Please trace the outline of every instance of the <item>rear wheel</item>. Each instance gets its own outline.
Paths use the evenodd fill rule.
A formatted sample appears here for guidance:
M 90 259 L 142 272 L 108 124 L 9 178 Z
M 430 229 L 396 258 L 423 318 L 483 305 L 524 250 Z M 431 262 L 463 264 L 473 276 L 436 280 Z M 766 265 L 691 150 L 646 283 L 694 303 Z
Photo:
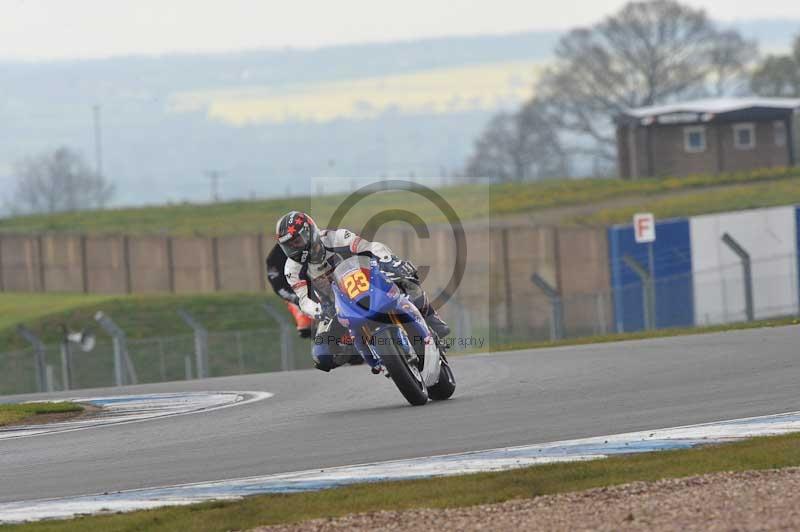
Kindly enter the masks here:
M 428 394 L 431 400 L 445 400 L 450 398 L 454 393 L 456 386 L 454 375 L 448 363 L 442 354 L 442 360 L 439 380 L 435 385 L 428 387 Z
M 379 344 L 381 361 L 399 390 L 409 403 L 416 406 L 426 404 L 428 400 L 428 392 L 416 363 L 416 356 L 404 331 L 396 327 L 389 327 L 378 332 L 375 336 L 386 340 Z M 407 346 L 412 355 L 404 350 L 403 346 Z

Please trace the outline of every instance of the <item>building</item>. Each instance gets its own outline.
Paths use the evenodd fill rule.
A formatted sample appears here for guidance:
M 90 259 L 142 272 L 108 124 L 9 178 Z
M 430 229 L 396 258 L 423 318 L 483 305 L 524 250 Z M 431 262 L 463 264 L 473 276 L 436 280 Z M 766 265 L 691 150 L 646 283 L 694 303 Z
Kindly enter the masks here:
M 722 98 L 699 100 L 666 105 L 630 109 L 616 117 L 618 166 L 620 177 L 627 179 L 643 177 L 679 176 L 751 170 L 759 168 L 793 166 L 797 164 L 800 99 L 770 98 Z

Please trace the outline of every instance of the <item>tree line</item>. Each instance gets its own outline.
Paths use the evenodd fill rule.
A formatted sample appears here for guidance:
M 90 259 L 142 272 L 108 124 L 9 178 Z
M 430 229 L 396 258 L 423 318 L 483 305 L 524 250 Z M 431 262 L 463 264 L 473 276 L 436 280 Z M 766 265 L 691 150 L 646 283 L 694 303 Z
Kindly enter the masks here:
M 554 51 L 554 61 L 543 73 L 534 87 L 534 96 L 515 112 L 496 114 L 476 141 L 473 152 L 466 164 L 465 175 L 473 177 L 504 181 L 570 176 L 577 160 L 591 161 L 591 175 L 612 175 L 615 170 L 615 135 L 612 118 L 626 109 L 667 103 L 690 98 L 746 95 L 800 97 L 800 34 L 795 41 L 792 53 L 759 58 L 757 43 L 743 37 L 738 31 L 720 28 L 704 11 L 672 0 L 631 1 L 614 14 L 591 26 L 571 30 L 560 39 Z
M 13 215 L 36 213 L 49 213 L 66 212 L 105 207 L 114 195 L 115 187 L 109 180 L 98 172 L 92 170 L 79 153 L 66 146 L 20 160 L 14 169 L 16 177 L 13 187 L 5 201 L 7 210 Z

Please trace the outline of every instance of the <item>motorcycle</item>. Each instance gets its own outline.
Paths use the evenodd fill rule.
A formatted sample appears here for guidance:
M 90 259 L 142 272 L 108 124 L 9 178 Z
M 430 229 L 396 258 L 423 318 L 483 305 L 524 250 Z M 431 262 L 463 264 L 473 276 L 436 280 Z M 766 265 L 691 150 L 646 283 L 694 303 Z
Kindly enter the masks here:
M 376 260 L 354 255 L 338 264 L 332 274 L 331 288 L 333 293 L 336 317 L 342 325 L 348 328 L 358 351 L 374 372 L 385 371 L 387 377 L 392 379 L 403 396 L 411 405 L 424 405 L 430 400 L 445 400 L 452 396 L 456 385 L 453 373 L 438 340 L 429 328 L 418 310 L 396 284 L 389 280 L 379 267 Z

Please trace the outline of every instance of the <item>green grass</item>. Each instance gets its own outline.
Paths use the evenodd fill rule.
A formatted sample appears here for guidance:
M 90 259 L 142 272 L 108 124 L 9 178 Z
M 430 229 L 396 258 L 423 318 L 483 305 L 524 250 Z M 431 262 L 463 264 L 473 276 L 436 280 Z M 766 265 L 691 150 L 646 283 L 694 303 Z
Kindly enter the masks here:
M 83 305 L 93 305 L 111 300 L 114 296 L 74 294 L 28 293 L 0 293 L 0 334 L 0 345 L 5 346 L 15 345 L 15 343 L 8 343 L 7 331 L 19 323 L 37 321 L 49 315 L 56 315 L 69 312 L 76 307 Z
M 126 332 L 128 349 L 140 383 L 185 379 L 185 358 L 194 359 L 193 331 L 177 314 L 178 309 L 184 309 L 209 330 L 209 376 L 220 376 L 280 370 L 281 360 L 280 350 L 271 347 L 278 344 L 280 336 L 279 326 L 264 312 L 263 303 L 271 305 L 291 320 L 284 304 L 272 295 L 253 293 L 238 294 L 224 293 L 200 295 L 130 295 L 110 296 L 0 293 L 0 308 L 5 309 L 0 330 L 0 395 L 34 392 L 37 388 L 34 356 L 26 341 L 16 333 L 16 325 L 22 322 L 46 343 L 45 363 L 55 368 L 55 387 L 60 390 L 61 372 L 61 358 L 59 344 L 62 338 L 62 323 L 72 330 L 92 327 L 98 341 L 93 351 L 86 353 L 73 348 L 73 387 L 80 388 L 113 385 L 113 348 L 109 337 L 96 323 L 94 316 L 99 309 L 110 316 Z M 311 366 L 310 342 L 298 338 L 293 343 L 293 356 L 295 367 L 304 368 Z M 232 334 L 233 331 L 247 331 L 243 334 Z
M 178 507 L 104 516 L 83 517 L 72 520 L 43 522 L 0 528 L 6 530 L 25 532 L 59 532 L 92 530 L 112 532 L 189 530 L 203 532 L 248 529 L 256 526 L 292 522 L 308 519 L 339 516 L 353 513 L 426 507 L 439 508 L 468 506 L 620 484 L 636 481 L 651 481 L 725 471 L 738 471 L 779 468 L 800 465 L 800 435 L 757 438 L 730 444 L 616 457 L 602 460 L 544 465 L 503 472 L 475 474 L 455 477 L 359 485 L 316 492 L 282 495 L 255 496 L 237 502 L 215 502 L 186 507 Z
M 216 235 L 272 232 L 274 220 L 291 209 L 309 210 L 321 225 L 326 225 L 336 207 L 343 201 L 343 194 L 321 197 L 302 197 L 256 201 L 243 201 L 201 205 L 187 204 L 18 217 L 0 220 L 0 232 L 64 232 L 189 235 L 194 234 Z M 595 203 L 627 196 L 653 196 L 676 191 L 702 190 L 721 185 L 778 183 L 800 177 L 800 168 L 763 170 L 754 172 L 626 181 L 615 179 L 557 180 L 530 183 L 513 183 L 489 186 L 477 184 L 448 187 L 438 190 L 464 220 L 531 212 L 548 208 Z M 360 205 L 347 220 L 348 226 L 361 227 L 374 214 L 403 205 L 413 204 L 416 212 L 427 224 L 446 221 L 436 207 L 407 192 L 390 192 L 374 195 Z M 727 204 L 720 199 L 717 206 L 722 209 L 736 208 L 740 201 Z
M 695 194 L 675 197 L 647 199 L 637 206 L 606 209 L 602 209 L 591 215 L 575 218 L 572 222 L 579 225 L 608 225 L 616 223 L 629 223 L 635 212 L 653 212 L 656 218 L 667 218 L 697 215 L 800 203 L 800 179 L 786 181 L 740 185 L 724 190 L 715 190 L 699 191 Z
M 84 407 L 75 403 L 65 401 L 63 402 L 39 403 L 5 404 L 0 404 L 0 426 L 16 423 L 27 420 L 38 415 L 47 414 L 78 412 L 84 411 Z
M 109 296 L 36 293 L 0 293 L 0 351 L 26 348 L 27 344 L 15 331 L 16 325 L 23 322 L 47 343 L 58 343 L 61 338 L 61 324 L 66 324 L 75 331 L 87 326 L 97 327 L 93 317 L 99 309 L 110 316 L 126 333 L 129 339 L 138 339 L 186 334 L 191 334 L 192 330 L 184 323 L 176 311 L 184 308 L 211 331 L 226 331 L 271 328 L 275 323 L 268 318 L 261 306 L 265 303 L 273 305 L 290 317 L 277 299 L 271 295 L 255 293 L 226 293 L 195 295 L 176 295 L 168 294 L 146 295 L 113 295 Z

